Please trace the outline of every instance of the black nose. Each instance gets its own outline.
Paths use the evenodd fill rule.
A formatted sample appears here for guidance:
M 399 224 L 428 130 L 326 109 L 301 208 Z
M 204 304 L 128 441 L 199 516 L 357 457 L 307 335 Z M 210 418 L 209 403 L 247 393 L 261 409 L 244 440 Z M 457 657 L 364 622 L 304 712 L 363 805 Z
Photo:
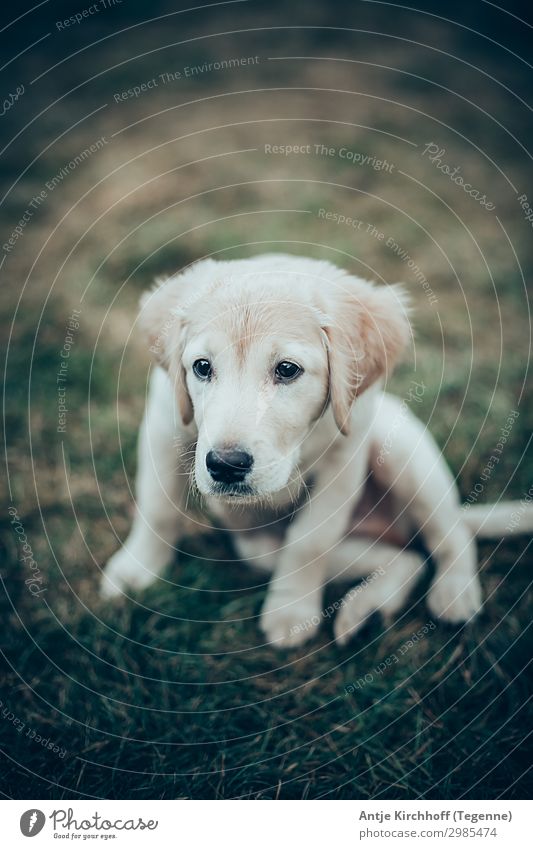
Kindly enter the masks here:
M 206 457 L 206 466 L 211 476 L 215 482 L 220 482 L 229 484 L 243 481 L 253 465 L 253 456 L 242 450 L 234 448 L 210 450 Z

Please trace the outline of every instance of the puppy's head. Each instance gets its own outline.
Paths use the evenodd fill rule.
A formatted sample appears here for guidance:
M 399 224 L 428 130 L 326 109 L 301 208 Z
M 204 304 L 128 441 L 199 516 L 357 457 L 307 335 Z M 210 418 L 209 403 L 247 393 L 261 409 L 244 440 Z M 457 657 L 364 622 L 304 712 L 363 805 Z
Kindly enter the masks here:
M 275 493 L 297 478 L 302 444 L 329 404 L 340 432 L 348 435 L 352 406 L 357 397 L 390 369 L 408 340 L 409 330 L 401 290 L 396 287 L 382 288 L 349 276 L 329 264 L 286 257 L 286 264 L 261 262 L 262 258 L 224 263 L 203 261 L 142 298 L 141 323 L 147 331 L 150 349 L 160 365 L 167 369 L 174 386 L 183 424 L 196 426 L 195 479 L 201 494 L 253 499 Z

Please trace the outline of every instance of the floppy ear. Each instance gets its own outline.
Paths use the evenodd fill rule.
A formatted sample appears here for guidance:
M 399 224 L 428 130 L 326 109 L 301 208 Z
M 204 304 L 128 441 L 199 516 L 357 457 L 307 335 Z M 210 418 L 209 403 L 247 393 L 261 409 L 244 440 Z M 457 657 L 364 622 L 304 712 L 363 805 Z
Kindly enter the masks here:
M 390 372 L 410 339 L 410 324 L 407 316 L 408 298 L 402 286 L 376 287 L 372 284 L 356 278 L 341 278 L 328 310 L 331 322 L 324 328 L 328 341 L 329 377 L 329 395 L 336 424 L 345 436 L 349 433 L 351 408 L 354 400 L 380 377 Z
M 149 350 L 156 362 L 168 371 L 175 388 L 180 414 L 185 425 L 191 422 L 194 414 L 191 399 L 187 388 L 185 372 L 182 363 L 182 356 L 184 344 L 184 310 L 180 304 L 183 300 L 183 287 L 181 277 L 174 277 L 162 282 L 152 291 L 144 293 L 140 301 L 139 325 L 148 343 Z

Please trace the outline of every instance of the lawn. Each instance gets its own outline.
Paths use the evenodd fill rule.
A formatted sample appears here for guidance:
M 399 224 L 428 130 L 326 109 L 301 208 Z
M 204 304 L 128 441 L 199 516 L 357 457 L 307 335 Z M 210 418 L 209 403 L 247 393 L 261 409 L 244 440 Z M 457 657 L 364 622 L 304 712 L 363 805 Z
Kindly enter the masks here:
M 305 648 L 280 653 L 262 644 L 257 618 L 265 592 L 263 579 L 235 559 L 226 538 L 208 532 L 192 512 L 180 556 L 158 584 L 128 601 L 105 603 L 97 596 L 100 569 L 130 529 L 136 439 L 151 365 L 135 327 L 137 299 L 156 277 L 204 256 L 231 258 L 272 250 L 322 257 L 386 285 L 403 279 L 413 301 L 414 345 L 390 384 L 404 398 L 413 379 L 426 387 L 416 411 L 440 443 L 466 500 L 525 499 L 533 483 L 529 287 L 532 274 L 531 225 L 518 198 L 528 192 L 527 73 L 523 24 L 487 4 L 450 4 L 447 15 L 461 24 L 378 4 L 340 3 L 335 12 L 319 2 L 296 8 L 251 2 L 139 24 L 147 10 L 136 3 L 60 32 L 49 9 L 15 27 L 10 56 L 49 30 L 51 37 L 13 62 L 4 90 L 25 89 L 2 118 L 9 131 L 0 167 L 8 189 L 2 205 L 0 317 L 5 365 L 5 460 L 0 517 L 1 593 L 0 792 L 12 798 L 357 798 L 528 798 L 531 794 L 531 539 L 524 536 L 480 545 L 480 571 L 486 605 L 478 621 L 459 631 L 437 626 L 416 641 L 412 636 L 431 620 L 423 602 L 431 570 L 399 621 L 388 627 L 375 621 L 347 648 L 333 644 L 331 618 Z M 499 462 L 488 476 L 483 472 L 513 412 L 517 411 Z M 202 71 L 202 66 L 240 58 L 248 61 Z M 449 176 L 455 167 L 474 194 Z M 327 588 L 328 603 L 340 597 L 339 589 Z M 155 2 L 153 17 L 170 10 Z

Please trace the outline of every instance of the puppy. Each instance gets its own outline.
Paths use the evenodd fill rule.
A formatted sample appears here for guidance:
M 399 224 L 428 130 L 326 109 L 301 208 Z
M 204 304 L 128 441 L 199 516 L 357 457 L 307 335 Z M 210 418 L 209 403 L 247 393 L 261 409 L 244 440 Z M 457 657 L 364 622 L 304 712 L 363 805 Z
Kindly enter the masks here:
M 208 259 L 191 266 L 143 297 L 139 319 L 156 364 L 139 441 L 136 511 L 131 534 L 103 571 L 102 593 L 108 597 L 151 584 L 173 558 L 189 490 L 196 489 L 208 510 L 231 531 L 239 556 L 273 573 L 260 618 L 265 639 L 279 646 L 296 645 L 311 637 L 320 623 L 324 583 L 332 579 L 355 580 L 371 573 L 371 578 L 343 597 L 334 626 L 337 643 L 342 644 L 352 638 L 375 610 L 391 618 L 400 611 L 424 564 L 424 556 L 407 547 L 353 533 L 354 513 L 369 479 L 392 497 L 407 540 L 418 531 L 437 568 L 427 602 L 432 615 L 454 624 L 468 621 L 479 612 L 482 602 L 474 534 L 503 535 L 514 505 L 461 509 L 455 482 L 429 432 L 401 402 L 381 389 L 411 339 L 406 294 L 400 285 L 378 287 L 325 262 L 293 256 L 263 255 L 250 259 L 220 262 Z M 530 511 L 521 523 L 521 531 L 533 528 Z

